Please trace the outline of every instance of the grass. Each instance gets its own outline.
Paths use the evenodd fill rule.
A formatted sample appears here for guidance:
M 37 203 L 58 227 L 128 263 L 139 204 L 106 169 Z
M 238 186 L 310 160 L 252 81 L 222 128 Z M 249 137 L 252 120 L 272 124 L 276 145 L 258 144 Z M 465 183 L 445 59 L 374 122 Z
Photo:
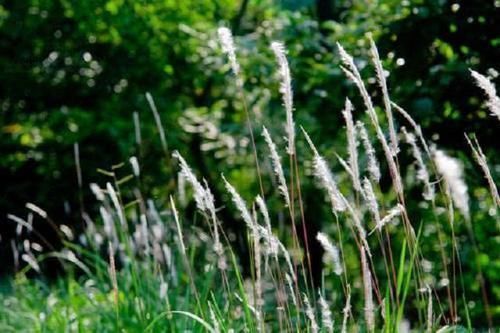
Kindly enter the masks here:
M 83 234 L 75 239 L 65 228 L 54 227 L 64 240 L 63 250 L 38 253 L 40 247 L 50 248 L 28 222 L 11 215 L 10 220 L 21 226 L 21 236 L 32 237 L 18 256 L 26 265 L 13 278 L 3 282 L 0 297 L 0 329 L 4 332 L 142 332 L 186 331 L 199 332 L 237 332 L 294 331 L 298 332 L 365 331 L 402 332 L 411 329 L 430 332 L 467 331 L 492 324 L 483 274 L 478 264 L 477 274 L 483 282 L 482 306 L 490 323 L 471 323 L 467 287 L 463 282 L 461 242 L 454 231 L 464 225 L 468 227 L 476 258 L 480 254 L 471 226 L 468 191 L 456 160 L 429 146 L 419 127 L 405 111 L 391 102 L 377 50 L 372 42 L 371 52 L 384 99 L 384 114 L 378 114 L 353 59 L 340 47 L 346 75 L 360 91 L 367 116 L 353 112 L 348 99 L 344 113 L 346 119 L 349 157 L 346 162 L 338 155 L 338 162 L 324 158 L 304 129 L 302 136 L 295 136 L 290 73 L 283 44 L 272 44 L 278 60 L 286 120 L 288 168 L 280 162 L 279 147 L 264 127 L 264 137 L 270 151 L 271 169 L 263 168 L 268 159 L 254 142 L 256 129 L 245 103 L 245 112 L 261 194 L 255 201 L 247 202 L 226 177 L 220 176 L 232 200 L 215 203 L 210 184 L 200 180 L 179 152 L 173 154 L 180 176 L 189 186 L 197 212 L 191 216 L 181 193 L 172 193 L 168 200 L 155 201 L 144 198 L 139 188 L 141 174 L 136 158 L 130 160 L 132 165 L 121 164 L 101 172 L 109 178 L 107 185 L 92 185 L 101 216 L 86 219 Z M 306 182 L 304 174 L 315 174 L 319 198 L 324 198 L 332 213 L 331 221 L 323 221 L 324 231 L 319 237 L 326 253 L 321 285 L 314 285 L 311 273 L 311 257 L 320 255 L 309 250 L 308 238 L 301 242 L 298 229 L 307 234 L 310 223 L 305 216 L 301 182 Z M 238 235 L 228 232 L 220 219 L 220 209 L 234 209 L 239 212 L 246 228 L 241 228 Z M 224 30 L 224 49 L 229 55 L 239 89 L 239 98 L 246 100 L 232 37 Z M 40 271 L 47 267 L 45 260 L 58 260 L 66 272 L 55 281 L 48 281 Z M 419 200 L 435 219 L 423 222 L 410 215 L 409 200 Z M 152 96 L 148 94 L 147 99 L 154 113 L 167 161 L 173 162 Z M 243 267 L 234 240 L 238 236 L 249 244 L 250 267 Z M 398 157 L 406 150 L 421 171 L 404 173 Z M 54 224 L 42 209 L 30 203 L 26 208 L 38 218 Z M 410 130 L 398 129 L 393 119 L 392 109 L 399 111 Z M 393 186 L 385 194 L 378 184 L 381 170 L 388 170 L 381 178 L 391 179 Z M 487 162 L 477 142 L 473 152 L 488 176 Z M 281 201 L 278 210 L 268 211 L 265 195 Z M 265 190 L 265 183 L 276 178 L 277 191 Z M 425 195 L 423 200 L 405 192 L 416 189 Z M 359 121 L 367 118 L 372 127 L 368 132 Z M 497 197 L 493 196 L 488 208 L 496 208 Z M 376 149 L 383 151 L 383 160 L 377 161 Z M 402 132 L 408 140 L 408 146 L 399 141 Z M 278 214 L 284 216 L 285 223 L 276 223 Z M 489 181 L 490 192 L 495 193 L 495 182 Z M 437 247 L 422 247 L 432 241 Z M 360 134 L 365 151 L 358 145 Z M 433 258 L 433 268 L 428 267 L 429 258 Z M 386 138 L 385 128 L 389 129 L 389 142 Z

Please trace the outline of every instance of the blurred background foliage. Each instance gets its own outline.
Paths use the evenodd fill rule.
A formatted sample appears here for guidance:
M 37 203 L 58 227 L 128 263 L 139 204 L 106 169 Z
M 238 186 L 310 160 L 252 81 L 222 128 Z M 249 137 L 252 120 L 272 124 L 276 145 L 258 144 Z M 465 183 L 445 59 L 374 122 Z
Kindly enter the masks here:
M 323 153 L 333 161 L 336 153 L 345 155 L 345 134 L 340 111 L 346 95 L 352 98 L 359 109 L 356 117 L 364 118 L 356 91 L 340 70 L 336 43 L 340 42 L 356 58 L 376 102 L 380 100 L 368 54 L 367 33 L 374 37 L 387 70 L 390 93 L 394 101 L 408 110 L 421 125 L 426 136 L 464 161 L 468 185 L 478 207 L 472 207 L 475 234 L 481 250 L 480 263 L 484 270 L 495 311 L 499 311 L 499 264 L 495 257 L 498 233 L 491 238 L 495 217 L 485 209 L 490 203 L 485 182 L 466 145 L 463 132 L 476 132 L 496 177 L 498 172 L 498 122 L 487 113 L 482 92 L 472 84 L 468 67 L 487 75 L 497 84 L 500 53 L 498 27 L 500 0 L 455 1 L 437 0 L 385 1 L 339 0 L 165 0 L 147 1 L 113 0 L 76 1 L 66 0 L 1 0 L 0 5 L 0 214 L 2 221 L 7 213 L 25 214 L 24 203 L 33 202 L 47 210 L 54 220 L 79 228 L 82 208 L 92 216 L 94 200 L 88 186 L 89 182 L 103 183 L 106 179 L 97 168 L 108 169 L 134 155 L 139 157 L 142 173 L 141 188 L 160 203 L 165 202 L 176 178 L 169 156 L 174 149 L 180 150 L 195 169 L 214 185 L 216 198 L 221 199 L 220 173 L 225 172 L 248 199 L 258 192 L 248 134 L 245 127 L 242 101 L 216 39 L 216 28 L 222 25 L 231 27 L 235 35 L 245 82 L 245 92 L 257 135 L 263 123 L 270 129 L 283 152 L 284 116 L 279 95 L 275 61 L 268 47 L 271 40 L 283 40 L 287 46 L 293 79 L 296 122 L 309 131 Z M 306 217 L 319 230 L 321 220 L 330 221 L 328 207 L 317 200 L 311 184 L 304 178 Z M 145 97 L 149 91 L 156 103 L 167 137 L 168 151 L 162 150 L 157 128 Z M 0 244 L 3 258 L 8 258 L 14 229 L 3 225 Z M 464 260 L 467 283 L 479 297 L 479 288 L 472 261 Z M 78 189 L 74 152 L 74 143 L 78 143 L 84 187 Z M 133 118 L 134 111 L 140 116 L 141 144 L 137 144 Z M 309 152 L 299 143 L 300 163 L 309 162 Z M 256 135 L 261 160 L 267 153 L 260 136 Z M 224 221 L 232 221 L 232 214 L 223 209 Z M 405 152 L 402 157 L 405 169 L 411 161 Z M 430 217 L 419 211 L 417 217 L 423 221 Z M 415 202 L 421 202 L 420 192 L 415 189 Z M 382 189 L 388 189 L 388 179 L 382 179 Z M 1 270 L 8 271 L 10 266 L 2 263 Z M 480 318 L 481 308 L 471 314 Z M 471 251 L 464 242 L 464 255 Z M 270 205 L 279 198 L 270 196 Z

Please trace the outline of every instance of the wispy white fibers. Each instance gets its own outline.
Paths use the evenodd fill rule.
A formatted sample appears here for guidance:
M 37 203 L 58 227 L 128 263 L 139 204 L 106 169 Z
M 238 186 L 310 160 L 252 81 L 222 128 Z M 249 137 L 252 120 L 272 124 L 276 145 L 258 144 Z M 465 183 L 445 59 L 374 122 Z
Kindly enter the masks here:
M 354 225 L 357 229 L 362 242 L 371 256 L 368 244 L 366 240 L 366 233 L 356 212 L 338 189 L 337 186 L 325 160 L 320 156 L 312 141 L 305 130 L 301 127 L 306 139 L 314 153 L 313 166 L 315 176 L 326 190 L 330 199 L 333 213 L 341 212 L 347 209 L 353 220 Z
M 298 304 L 297 300 L 293 286 L 293 284 L 291 276 L 287 273 L 285 273 L 286 282 L 290 292 L 290 295 L 292 299 L 292 301 L 296 308 L 298 308 Z
M 363 81 L 359 72 L 354 62 L 354 60 L 345 50 L 338 42 L 337 45 L 338 49 L 342 61 L 346 67 L 341 67 L 345 74 L 355 83 L 359 90 L 361 94 L 367 109 L 366 110 L 375 126 L 379 127 L 378 117 L 376 113 L 371 99 L 364 85 Z
M 349 166 L 351 170 L 352 180 L 355 191 L 361 191 L 361 187 L 359 174 L 358 159 L 358 154 L 357 147 L 358 145 L 356 131 L 353 120 L 352 115 L 352 111 L 353 109 L 352 104 L 348 98 L 346 98 L 344 110 L 343 109 L 342 113 L 345 119 L 346 125 L 347 140 L 349 157 Z
M 194 192 L 194 197 L 196 204 L 197 208 L 201 211 L 205 213 L 211 213 L 209 207 L 211 208 L 213 206 L 213 202 L 206 201 L 212 199 L 209 197 L 207 197 L 205 189 L 201 183 L 199 182 L 189 166 L 185 160 L 178 151 L 174 151 L 172 155 L 175 158 L 179 160 L 182 175 L 186 180 L 193 188 Z
M 239 211 L 243 220 L 247 226 L 250 231 L 252 231 L 255 229 L 255 225 L 251 215 L 244 200 L 236 190 L 226 179 L 223 174 L 221 175 L 225 185 L 226 189 L 230 194 L 233 202 Z
M 316 148 L 309 137 L 306 131 L 302 127 L 302 130 L 306 138 L 306 139 L 314 153 L 313 163 L 314 173 L 315 176 L 320 182 L 327 192 L 332 205 L 332 209 L 334 213 L 344 211 L 346 208 L 346 201 L 345 199 L 338 189 L 335 181 L 331 173 L 325 160 L 319 154 Z
M 293 155 L 295 154 L 295 126 L 292 113 L 293 111 L 293 95 L 292 91 L 290 70 L 286 56 L 286 52 L 284 44 L 280 42 L 275 41 L 271 43 L 271 48 L 275 55 L 279 66 L 279 74 L 281 79 L 280 88 L 280 93 L 282 94 L 282 98 L 286 113 L 286 129 L 288 145 L 287 146 L 287 150 L 288 154 Z
M 178 151 L 174 151 L 172 155 L 175 158 L 179 160 L 181 171 L 179 177 L 184 179 L 193 187 L 194 193 L 194 197 L 197 208 L 203 213 L 205 214 L 212 220 L 214 233 L 214 252 L 219 256 L 219 260 L 218 264 L 220 269 L 224 269 L 226 267 L 224 254 L 223 253 L 223 247 L 219 236 L 218 225 L 215 208 L 215 202 L 214 197 L 206 181 L 203 186 L 198 180 L 185 160 Z
M 424 137 L 420 126 L 416 122 L 410 115 L 408 112 L 407 112 L 402 108 L 393 102 L 391 102 L 391 104 L 395 109 L 398 112 L 408 121 L 413 128 L 414 131 L 418 137 L 425 151 L 430 158 L 431 155 L 430 150 Z
M 365 86 L 361 76 L 355 64 L 353 59 L 343 48 L 340 44 L 337 44 L 342 61 L 346 67 L 341 67 L 346 75 L 355 83 L 362 96 L 367 112 L 376 131 L 377 137 L 381 144 L 387 161 L 393 182 L 394 189 L 399 196 L 403 197 L 403 187 L 399 171 L 396 163 L 394 159 L 394 155 L 387 141 L 381 128 L 371 99 Z
M 383 217 L 376 226 L 370 233 L 371 234 L 376 230 L 381 230 L 384 226 L 395 218 L 399 216 L 404 212 L 404 208 L 401 204 L 397 204 L 395 207 L 390 210 L 389 211 L 386 216 Z
M 381 174 L 379 164 L 376 155 L 375 151 L 368 135 L 368 133 L 363 123 L 359 121 L 356 124 L 358 134 L 359 134 L 367 156 L 368 163 L 367 167 L 370 178 L 373 181 L 377 183 L 380 181 Z
M 320 293 L 319 296 L 319 302 L 321 309 L 322 326 L 325 331 L 331 333 L 332 333 L 334 329 L 334 325 L 331 311 L 327 302 Z
M 270 151 L 270 155 L 274 173 L 278 179 L 279 184 L 278 188 L 280 192 L 283 196 L 287 207 L 290 206 L 290 199 L 288 189 L 281 162 L 280 157 L 277 151 L 276 146 L 273 141 L 268 131 L 264 125 L 262 134 L 264 137 Z
M 423 182 L 425 188 L 423 194 L 424 199 L 431 201 L 434 200 L 435 194 L 434 186 L 430 181 L 430 177 L 427 168 L 424 163 L 421 151 L 417 144 L 416 139 L 414 134 L 407 132 L 403 126 L 401 129 L 404 134 L 406 142 L 411 146 L 412 150 L 413 157 L 414 157 L 418 167 L 417 172 L 417 179 Z
M 375 66 L 377 76 L 377 80 L 381 88 L 382 92 L 385 112 L 387 117 L 387 121 L 389 125 L 389 131 L 391 143 L 391 147 L 393 155 L 395 155 L 399 152 L 398 143 L 398 139 L 396 134 L 389 95 L 384 71 L 379 55 L 377 48 L 372 38 L 370 36 L 370 51 L 372 58 L 372 60 Z
M 317 323 L 314 309 L 312 307 L 306 294 L 303 294 L 303 298 L 306 309 L 305 308 L 306 315 L 310 322 L 310 330 L 312 333 L 316 333 L 319 331 L 319 327 Z
M 475 159 L 481 168 L 487 180 L 491 195 L 493 199 L 495 207 L 500 206 L 500 197 L 495 183 L 492 176 L 486 160 L 486 157 L 482 151 L 481 147 L 480 147 L 479 143 L 475 137 L 473 138 L 474 144 L 471 141 L 467 135 L 465 135 L 467 141 L 472 150 Z
M 350 303 L 351 298 L 350 289 L 350 285 L 347 285 L 347 291 L 346 302 L 344 307 L 342 311 L 343 313 L 343 319 L 342 324 L 341 333 L 346 333 L 347 331 L 347 323 L 349 315 L 349 314 L 351 311 L 351 301 Z
M 262 215 L 263 215 L 266 228 L 265 230 L 267 231 L 263 237 L 267 244 L 267 254 L 275 257 L 278 255 L 278 251 L 279 247 L 278 243 L 273 235 L 271 225 L 269 213 L 266 205 L 264 201 L 260 195 L 257 195 L 256 200 L 257 206 Z
M 343 270 L 341 262 L 338 248 L 336 246 L 332 244 L 327 235 L 321 232 L 319 232 L 316 237 L 318 241 L 322 246 L 325 251 L 332 260 L 334 266 L 334 270 L 335 274 L 340 276 L 342 274 Z
M 367 178 L 363 178 L 363 196 L 365 200 L 369 210 L 377 226 L 380 224 L 380 219 L 379 206 L 371 183 Z
M 240 67 L 237 61 L 236 56 L 236 49 L 234 43 L 233 37 L 231 32 L 229 28 L 223 27 L 219 27 L 218 32 L 219 40 L 221 44 L 222 50 L 228 57 L 231 68 L 236 78 L 236 82 L 239 87 L 243 86 L 243 82 L 240 75 Z
M 477 72 L 473 70 L 470 70 L 471 74 L 476 81 L 477 86 L 481 88 L 485 93 L 488 97 L 487 106 L 492 113 L 492 115 L 496 116 L 500 121 L 500 99 L 496 93 L 496 89 L 494 85 L 488 78 Z
M 375 329 L 374 304 L 373 303 L 373 290 L 371 278 L 371 274 L 366 257 L 365 250 L 363 246 L 361 248 L 361 262 L 363 279 L 364 291 L 364 305 L 365 319 L 367 327 L 370 332 L 373 332 Z
M 463 178 L 463 167 L 457 159 L 447 156 L 441 149 L 434 152 L 434 161 L 438 172 L 444 179 L 454 204 L 464 216 L 467 220 L 469 217 L 469 202 L 468 189 Z
M 427 286 L 428 298 L 427 317 L 427 333 L 431 333 L 432 332 L 433 320 L 433 308 L 432 291 L 430 287 L 431 286 Z
M 121 205 L 117 194 L 112 185 L 108 182 L 106 186 L 107 191 L 110 197 L 116 212 L 118 215 L 119 220 L 121 225 L 124 226 L 126 222 L 125 219 Z

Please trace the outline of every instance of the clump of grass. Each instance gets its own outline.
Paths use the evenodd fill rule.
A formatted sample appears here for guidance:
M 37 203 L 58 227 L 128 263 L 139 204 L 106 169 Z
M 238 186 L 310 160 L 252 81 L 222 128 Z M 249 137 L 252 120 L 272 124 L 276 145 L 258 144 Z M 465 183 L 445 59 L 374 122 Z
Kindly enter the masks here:
M 175 150 L 173 155 L 180 170 L 177 179 L 189 183 L 197 212 L 193 219 L 176 209 L 176 202 L 185 200 L 185 189 L 171 195 L 158 212 L 157 202 L 145 199 L 138 185 L 131 185 L 131 179 L 142 177 L 137 156 L 129 159 L 132 175 L 121 176 L 127 165 L 121 164 L 100 172 L 110 179 L 102 188 L 96 184 L 89 185 L 96 198 L 101 218 L 86 217 L 86 228 L 78 241 L 72 240 L 70 228 L 58 228 L 43 209 L 32 203 L 26 205 L 27 209 L 52 225 L 64 239 L 64 252 L 54 250 L 33 225 L 14 215 L 9 215 L 9 219 L 23 228 L 48 246 L 50 254 L 33 254 L 34 244 L 26 243 L 20 257 L 29 265 L 18 273 L 9 293 L 1 294 L 0 326 L 5 332 L 33 328 L 37 331 L 157 331 L 262 332 L 273 331 L 326 332 L 355 330 L 397 332 L 408 314 L 412 313 L 411 328 L 430 332 L 440 327 L 457 329 L 469 315 L 465 284 L 456 282 L 462 278 L 460 242 L 455 235 L 455 207 L 463 214 L 466 223 L 470 222 L 469 196 L 459 163 L 439 149 L 431 150 L 419 126 L 408 113 L 391 101 L 380 57 L 372 40 L 370 50 L 381 92 L 387 125 L 382 122 L 353 58 L 339 45 L 343 71 L 359 90 L 365 110 L 375 133 L 372 138 L 348 98 L 343 113 L 347 127 L 348 161 L 342 165 L 349 177 L 339 177 L 302 127 L 303 138 L 311 148 L 313 173 L 320 188 L 324 190 L 332 213 L 332 221 L 324 221 L 324 231 L 314 235 L 331 260 L 325 261 L 322 286 L 314 286 L 310 273 L 312 255 L 307 242 L 301 247 L 295 230 L 296 204 L 299 208 L 305 235 L 309 222 L 303 211 L 296 142 L 302 139 L 295 134 L 291 73 L 283 44 L 275 41 L 270 46 L 276 56 L 281 83 L 280 88 L 285 112 L 286 149 L 290 162 L 288 171 L 283 165 L 273 135 L 263 126 L 263 136 L 268 148 L 274 175 L 264 175 L 259 166 L 259 156 L 253 135 L 253 124 L 245 105 L 246 120 L 251 138 L 261 193 L 256 195 L 255 201 L 246 200 L 223 174 L 221 180 L 243 222 L 238 230 L 249 243 L 250 269 L 243 269 L 233 241 L 221 222 L 220 210 L 230 203 L 216 202 L 211 190 L 215 185 L 199 179 L 181 154 Z M 440 250 L 420 247 L 424 224 L 410 218 L 404 181 L 407 177 L 424 183 L 423 199 L 431 203 L 435 221 L 428 221 L 438 233 Z M 45 260 L 51 256 L 68 259 L 63 262 L 67 276 L 59 280 L 57 288 L 48 290 L 36 281 L 30 282 L 24 277 L 27 270 L 42 272 Z M 268 210 L 262 178 L 277 177 L 277 192 L 290 223 L 276 232 L 275 213 Z M 227 54 L 241 97 L 245 100 L 242 71 L 236 57 L 236 48 L 230 30 L 221 27 L 218 32 L 223 52 Z M 498 192 L 485 158 L 476 140 L 475 145 L 467 138 L 474 155 L 487 179 L 495 207 L 499 205 Z M 399 136 L 404 136 L 417 165 L 417 172 L 404 177 L 398 157 L 405 147 L 399 145 Z M 444 272 L 448 283 L 440 285 L 422 262 L 431 255 L 442 259 L 434 263 Z M 168 153 L 167 139 L 151 94 L 145 96 L 153 112 L 164 151 Z M 495 91 L 490 82 L 473 71 L 475 78 L 488 95 L 490 107 L 495 114 Z M 393 108 L 413 127 L 414 134 L 396 126 Z M 388 176 L 392 181 L 392 188 L 384 195 L 390 200 L 383 202 L 379 181 Z M 138 114 L 134 113 L 137 145 L 141 145 Z M 375 146 L 383 151 L 385 162 L 378 162 Z M 442 231 L 442 222 L 449 222 L 451 230 L 449 236 Z M 482 289 L 485 312 L 489 313 L 487 295 Z M 193 227 L 189 222 L 199 218 L 204 225 Z M 386 163 L 389 175 L 381 173 L 381 163 Z M 364 155 L 358 150 L 358 138 L 363 143 Z M 399 267 L 395 265 L 395 253 L 399 253 Z M 278 235 L 291 235 L 281 240 Z

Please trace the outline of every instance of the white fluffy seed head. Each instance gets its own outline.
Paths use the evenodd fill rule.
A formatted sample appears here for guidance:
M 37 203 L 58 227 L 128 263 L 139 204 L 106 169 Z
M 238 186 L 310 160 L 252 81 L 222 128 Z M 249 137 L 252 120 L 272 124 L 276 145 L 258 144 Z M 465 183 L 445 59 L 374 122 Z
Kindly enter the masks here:
M 327 192 L 332 205 L 333 213 L 344 211 L 346 208 L 345 199 L 338 189 L 337 185 L 331 173 L 325 160 L 319 155 L 315 155 L 313 161 L 314 173 L 315 175 Z
M 193 187 L 194 195 L 195 202 L 197 207 L 200 211 L 209 215 L 213 220 L 215 217 L 215 207 L 214 198 L 207 184 L 204 186 L 199 182 L 189 166 L 185 160 L 178 151 L 174 151 L 172 156 L 178 160 L 180 164 L 182 177 Z
M 496 89 L 494 85 L 488 78 L 477 72 L 473 70 L 470 70 L 472 77 L 476 80 L 476 85 L 482 89 L 486 94 L 488 99 L 486 104 L 490 111 L 495 116 L 500 120 L 500 99 L 496 93 Z
M 383 97 L 384 107 L 387 119 L 389 126 L 389 130 L 391 145 L 391 150 L 393 155 L 396 156 L 399 151 L 398 144 L 398 140 L 395 129 L 392 111 L 392 107 L 390 101 L 384 70 L 381 62 L 377 48 L 372 38 L 370 36 L 370 51 L 374 65 L 376 70 L 377 80 L 381 88 Z
M 291 276 L 287 273 L 285 273 L 285 277 L 287 285 L 289 289 L 290 295 L 292 299 L 292 301 L 295 307 L 298 307 L 297 299 L 295 293 L 293 286 L 293 281 Z
M 380 225 L 380 219 L 379 206 L 371 183 L 367 178 L 363 178 L 363 196 L 365 200 L 369 210 L 372 216 L 375 221 L 376 225 Z
M 474 137 L 472 142 L 466 134 L 465 136 L 467 141 L 472 150 L 474 158 L 481 168 L 486 179 L 490 190 L 490 193 L 493 199 L 495 208 L 500 206 L 500 196 L 497 187 L 489 169 L 488 164 L 486 158 L 476 138 Z
M 270 151 L 270 155 L 274 173 L 278 179 L 279 184 L 278 188 L 284 199 L 287 207 L 290 206 L 290 199 L 287 185 L 282 166 L 280 157 L 277 151 L 276 146 L 271 137 L 268 131 L 264 125 L 262 134 Z
M 274 53 L 278 63 L 279 69 L 279 74 L 281 79 L 280 88 L 280 92 L 282 95 L 283 104 L 286 112 L 286 125 L 285 127 L 287 135 L 287 152 L 291 155 L 295 154 L 295 126 L 292 113 L 293 111 L 293 96 L 290 71 L 288 61 L 286 57 L 286 51 L 284 43 L 275 41 L 271 43 L 271 48 Z
M 362 122 L 359 121 L 355 124 L 358 129 L 358 133 L 362 142 L 368 161 L 367 166 L 368 173 L 370 177 L 374 182 L 378 183 L 380 180 L 381 174 L 378 160 L 377 159 L 375 150 L 371 142 L 366 129 Z
M 135 177 L 139 177 L 140 173 L 140 169 L 137 157 L 133 156 L 132 155 L 129 159 L 129 161 L 130 163 Z
M 319 232 L 316 237 L 316 238 L 332 261 L 334 266 L 334 270 L 335 274 L 340 276 L 342 274 L 343 270 L 341 262 L 338 248 L 334 245 L 331 242 L 327 235 L 321 232 Z
M 357 151 L 358 144 L 356 132 L 356 128 L 353 121 L 352 114 L 353 107 L 352 104 L 348 98 L 346 98 L 344 110 L 342 111 L 346 124 L 347 142 L 348 146 L 349 158 L 349 166 L 351 171 L 351 175 L 354 188 L 357 191 L 361 191 L 361 186 L 359 174 L 358 159 L 358 149 Z
M 45 219 L 46 219 L 48 215 L 47 212 L 38 206 L 32 203 L 28 202 L 29 203 L 26 203 L 25 207 L 30 210 L 34 212 L 40 216 L 41 217 Z
M 279 246 L 275 236 L 273 235 L 272 230 L 269 213 L 267 206 L 261 196 L 257 194 L 255 201 L 259 210 L 264 218 L 265 226 L 266 226 L 262 233 L 261 237 L 265 240 L 266 246 L 267 254 L 276 257 L 278 254 Z
M 347 207 L 346 206 L 346 200 L 338 189 L 335 181 L 331 173 L 325 160 L 320 156 L 318 151 L 309 136 L 302 126 L 301 129 L 310 147 L 314 154 L 313 161 L 313 167 L 315 176 L 326 190 L 330 199 L 332 206 L 333 213 L 344 211 Z
M 376 226 L 370 233 L 370 234 L 374 232 L 375 230 L 379 230 L 380 231 L 384 226 L 390 222 L 395 218 L 399 216 L 403 213 L 405 209 L 404 208 L 401 204 L 397 204 L 395 207 L 390 210 L 389 211 L 386 216 L 383 217 Z
M 304 304 L 306 307 L 305 311 L 306 315 L 310 322 L 310 329 L 312 333 L 316 333 L 319 331 L 319 327 L 316 320 L 315 312 L 310 303 L 308 297 L 304 294 L 303 296 Z
M 415 135 L 406 131 L 406 130 L 403 126 L 401 129 L 405 136 L 406 142 L 411 146 L 412 150 L 413 157 L 414 157 L 418 167 L 417 172 L 417 179 L 423 182 L 425 188 L 423 194 L 424 199 L 431 201 L 433 201 L 435 196 L 435 192 L 433 184 L 431 184 L 429 174 L 426 166 L 425 165 L 421 151 L 417 143 Z
M 463 167 L 457 159 L 447 156 L 441 149 L 434 152 L 434 161 L 438 172 L 444 179 L 454 204 L 464 216 L 467 220 L 469 217 L 469 200 L 468 189 L 463 177 Z
M 328 303 L 327 302 L 320 293 L 318 302 L 319 302 L 321 310 L 322 326 L 325 330 L 325 331 L 330 333 L 333 332 L 334 328 L 334 323 L 332 318 L 332 314 Z
M 238 85 L 242 84 L 239 78 L 240 76 L 240 67 L 236 57 L 236 49 L 231 31 L 225 27 L 219 27 L 218 30 L 218 34 L 219 40 L 221 44 L 222 50 L 228 57 L 230 65 L 234 75 L 237 77 L 237 81 Z
M 369 331 L 373 332 L 375 328 L 374 303 L 373 302 L 373 290 L 370 271 L 366 256 L 364 246 L 361 249 L 361 260 L 363 280 L 364 290 L 364 297 L 365 309 L 364 307 L 365 315 L 365 321 Z
M 222 178 L 224 182 L 226 189 L 230 194 L 233 202 L 238 210 L 239 210 L 240 214 L 248 229 L 252 232 L 255 230 L 255 224 L 251 214 L 247 207 L 246 203 L 240 195 L 236 190 L 226 179 L 222 174 Z

